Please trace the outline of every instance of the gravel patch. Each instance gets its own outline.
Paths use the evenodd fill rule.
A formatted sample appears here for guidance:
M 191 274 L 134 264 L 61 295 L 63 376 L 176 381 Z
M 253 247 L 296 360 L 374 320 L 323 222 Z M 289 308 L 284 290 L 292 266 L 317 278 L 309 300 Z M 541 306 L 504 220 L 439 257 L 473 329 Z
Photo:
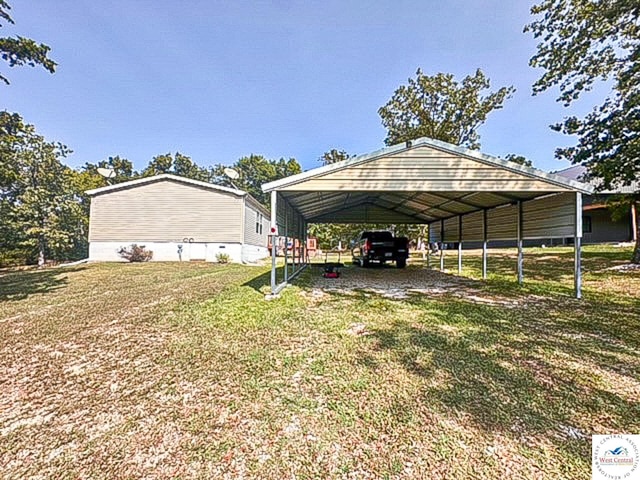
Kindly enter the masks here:
M 636 272 L 640 271 L 640 264 L 621 264 L 623 265 L 619 265 L 607 268 L 606 270 L 610 271 L 629 272 Z
M 315 276 L 315 286 L 328 290 L 334 290 L 338 289 L 343 291 L 362 290 L 382 290 L 380 291 L 422 289 L 426 290 L 458 288 L 462 286 L 469 286 L 476 281 L 466 278 L 458 277 L 435 270 L 409 266 L 405 269 L 399 269 L 392 266 L 374 266 L 366 268 L 350 265 L 345 265 L 340 271 L 340 277 L 335 279 L 324 278 L 320 275 Z
M 376 295 L 386 298 L 401 300 L 416 295 L 438 296 L 447 295 L 458 296 L 475 303 L 494 304 L 505 306 L 517 306 L 521 304 L 520 299 L 516 299 L 489 295 L 483 291 L 483 282 L 442 272 L 437 270 L 411 266 L 404 269 L 399 269 L 392 266 L 376 266 L 365 268 L 346 264 L 340 271 L 340 277 L 333 279 L 321 277 L 321 269 L 312 269 L 312 288 L 310 295 L 315 301 L 320 301 L 324 295 L 331 294 L 354 295 L 362 291 L 367 295 Z

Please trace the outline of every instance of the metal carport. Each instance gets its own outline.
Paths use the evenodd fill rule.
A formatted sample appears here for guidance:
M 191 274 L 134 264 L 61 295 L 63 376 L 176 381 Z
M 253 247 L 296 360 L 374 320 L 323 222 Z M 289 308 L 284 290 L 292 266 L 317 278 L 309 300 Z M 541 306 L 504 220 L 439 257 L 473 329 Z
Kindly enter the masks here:
M 403 223 L 428 224 L 431 242 L 457 242 L 459 270 L 462 262 L 462 243 L 470 241 L 483 242 L 483 277 L 486 278 L 487 243 L 494 240 L 516 240 L 518 248 L 518 281 L 523 282 L 523 240 L 528 239 L 573 238 L 575 251 L 575 294 L 578 299 L 581 295 L 582 193 L 592 194 L 592 187 L 580 182 L 443 142 L 426 138 L 414 140 L 288 177 L 262 185 L 263 191 L 271 193 L 272 257 L 271 290 L 276 295 L 305 265 L 306 255 L 293 249 L 294 259 L 286 258 L 283 281 L 276 279 L 276 248 L 279 236 L 298 240 L 305 246 L 307 223 Z

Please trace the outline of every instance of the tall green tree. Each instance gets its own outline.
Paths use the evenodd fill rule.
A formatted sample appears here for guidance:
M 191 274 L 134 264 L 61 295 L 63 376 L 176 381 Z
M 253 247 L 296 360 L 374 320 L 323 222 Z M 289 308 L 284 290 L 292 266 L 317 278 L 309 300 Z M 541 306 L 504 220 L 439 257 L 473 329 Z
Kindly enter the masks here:
M 221 185 L 234 186 L 239 189 L 246 191 L 268 208 L 270 207 L 270 194 L 265 194 L 262 190 L 262 185 L 282 178 L 302 172 L 301 166 L 294 158 L 274 160 L 268 159 L 261 155 L 250 154 L 251 155 L 240 158 L 230 167 L 240 174 L 238 179 L 230 179 L 225 175 L 224 170 L 226 166 L 221 164 L 214 166 L 211 172 L 212 181 Z
M 29 66 L 34 67 L 39 65 L 51 73 L 54 73 L 57 65 L 54 61 L 49 58 L 50 47 L 42 43 L 38 43 L 31 39 L 19 36 L 13 37 L 4 37 L 0 38 L 0 56 L 10 67 L 23 66 Z M 0 20 L 10 24 L 15 23 L 9 12 L 11 8 L 8 2 L 4 0 L 0 0 Z M 6 75 L 0 74 L 0 80 L 6 84 L 10 83 Z
M 525 28 L 525 32 L 531 32 L 539 41 L 536 54 L 529 60 L 532 66 L 544 69 L 544 73 L 533 86 L 534 95 L 557 86 L 560 93 L 558 100 L 569 106 L 598 82 L 606 81 L 612 87 L 605 101 L 584 117 L 570 116 L 551 128 L 577 137 L 577 145 L 567 148 L 561 148 L 556 151 L 558 157 L 586 167 L 588 179 L 597 179 L 600 190 L 611 190 L 640 181 L 640 3 L 636 0 L 544 0 L 530 9 L 537 18 Z M 640 263 L 640 231 L 632 259 L 633 263 Z M 636 210 L 640 210 L 640 191 L 628 197 L 630 203 L 635 203 Z
M 425 136 L 431 138 L 474 149 L 480 148 L 478 129 L 486 120 L 488 115 L 493 111 L 502 108 L 504 102 L 516 90 L 512 87 L 503 87 L 494 92 L 483 93 L 490 88 L 490 81 L 479 68 L 474 75 L 466 76 L 461 82 L 457 81 L 452 74 L 439 73 L 432 76 L 426 75 L 418 68 L 415 78 L 409 78 L 407 85 L 400 86 L 394 93 L 389 102 L 378 110 L 382 123 L 387 130 L 386 145 L 392 145 Z
M 119 156 L 112 157 L 108 157 L 106 160 L 102 160 L 95 164 L 87 162 L 83 167 L 83 171 L 90 175 L 94 179 L 100 180 L 100 184 L 89 188 L 89 189 L 107 185 L 108 182 L 112 183 L 119 183 L 131 180 L 137 178 L 140 174 L 134 170 L 133 163 L 127 159 Z M 112 170 L 115 172 L 115 176 L 107 181 L 106 178 L 98 174 L 98 168 L 103 168 Z
M 37 257 L 38 265 L 43 266 L 49 253 L 54 256 L 73 246 L 74 239 L 78 234 L 78 220 L 82 214 L 70 178 L 71 170 L 60 161 L 71 151 L 62 144 L 46 141 L 42 136 L 37 134 L 34 127 L 19 121 L 12 124 L 18 128 L 9 135 L 0 134 L 0 151 L 10 153 L 10 160 L 13 165 L 13 173 L 5 179 L 0 192 L 0 210 L 2 214 L 0 229 L 4 235 L 0 248 L 7 249 L 23 248 L 29 258 Z
M 19 114 L 2 111 L 0 114 L 0 192 L 8 188 L 19 176 L 19 167 L 15 159 L 20 141 L 21 137 L 24 136 L 25 126 L 22 119 Z
M 207 169 L 199 166 L 189 157 L 178 152 L 174 156 L 170 153 L 155 156 L 141 173 L 142 177 L 164 174 L 172 174 L 188 178 L 207 182 L 210 181 L 210 174 Z

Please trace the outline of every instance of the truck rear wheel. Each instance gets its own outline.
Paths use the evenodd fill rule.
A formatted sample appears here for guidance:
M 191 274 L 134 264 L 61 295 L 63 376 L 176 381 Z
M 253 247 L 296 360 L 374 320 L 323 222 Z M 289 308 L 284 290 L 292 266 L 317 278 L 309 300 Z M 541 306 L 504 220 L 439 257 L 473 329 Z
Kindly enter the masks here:
M 398 259 L 396 262 L 396 264 L 397 268 L 401 268 L 401 269 L 406 267 L 407 260 L 405 259 Z

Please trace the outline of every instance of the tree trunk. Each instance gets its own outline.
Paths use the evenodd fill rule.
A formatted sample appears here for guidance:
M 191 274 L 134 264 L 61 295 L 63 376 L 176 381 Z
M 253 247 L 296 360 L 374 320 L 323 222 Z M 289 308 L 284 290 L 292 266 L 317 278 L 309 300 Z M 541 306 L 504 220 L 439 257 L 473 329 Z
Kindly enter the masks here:
M 640 201 L 633 202 L 631 207 L 632 221 L 633 229 L 634 227 L 635 246 L 631 262 L 635 264 L 640 264 L 640 223 L 638 220 L 638 213 L 640 209 Z
M 38 267 L 42 269 L 45 265 L 45 256 L 44 252 L 45 248 L 45 243 L 44 239 L 41 235 L 38 240 L 38 247 L 39 251 L 38 260 Z

